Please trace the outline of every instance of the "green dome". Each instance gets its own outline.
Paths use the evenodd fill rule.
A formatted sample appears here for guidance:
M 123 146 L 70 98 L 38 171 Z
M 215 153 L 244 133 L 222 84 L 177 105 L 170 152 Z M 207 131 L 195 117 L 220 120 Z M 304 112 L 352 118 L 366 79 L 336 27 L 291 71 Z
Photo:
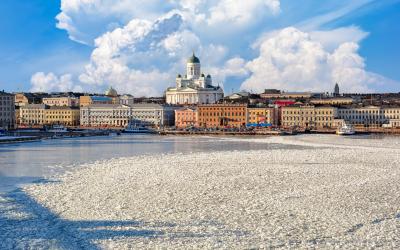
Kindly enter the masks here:
M 193 52 L 193 55 L 189 58 L 187 62 L 190 63 L 200 63 L 200 61 L 198 57 L 197 58 Z

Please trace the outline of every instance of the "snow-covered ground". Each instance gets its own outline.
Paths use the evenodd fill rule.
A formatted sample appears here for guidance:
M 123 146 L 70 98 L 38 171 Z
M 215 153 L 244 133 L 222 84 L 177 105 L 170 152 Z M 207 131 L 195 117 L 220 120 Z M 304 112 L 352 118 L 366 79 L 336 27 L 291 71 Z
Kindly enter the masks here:
M 331 248 L 335 247 L 348 248 L 384 247 L 389 249 L 400 248 L 400 138 L 392 137 L 381 139 L 355 139 L 324 135 L 249 139 L 231 138 L 226 140 L 238 140 L 304 146 L 296 149 L 273 149 L 263 150 L 138 156 L 107 160 L 85 165 L 63 175 L 27 186 L 20 190 L 0 196 L 0 248 L 94 248 L 118 249 L 141 248 L 268 248 L 272 247 Z

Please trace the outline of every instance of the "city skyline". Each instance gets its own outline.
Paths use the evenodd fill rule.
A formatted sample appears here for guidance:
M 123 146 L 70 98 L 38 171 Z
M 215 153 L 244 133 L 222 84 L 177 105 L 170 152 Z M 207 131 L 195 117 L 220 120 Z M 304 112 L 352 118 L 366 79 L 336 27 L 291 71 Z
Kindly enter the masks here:
M 22 1 L 18 2 L 6 0 L 0 3 L 1 8 L 2 33 L 9 35 L 0 37 L 1 52 L 0 88 L 9 91 L 70 91 L 103 92 L 111 85 L 122 93 L 151 96 L 160 95 L 169 86 L 173 85 L 177 73 L 183 71 L 183 62 L 194 50 L 202 60 L 204 69 L 213 75 L 214 82 L 222 85 L 227 93 L 241 89 L 256 92 L 269 88 L 298 91 L 331 91 L 334 83 L 339 82 L 342 92 L 399 92 L 400 73 L 396 71 L 399 39 L 396 21 L 400 7 L 400 2 L 395 0 L 381 1 L 327 1 L 322 4 L 314 0 L 298 4 L 283 0 L 251 1 L 244 5 L 239 1 L 233 4 L 229 1 L 148 1 L 138 7 L 139 1 L 130 0 L 112 1 Z M 16 17 L 15 12 L 23 14 L 23 18 Z

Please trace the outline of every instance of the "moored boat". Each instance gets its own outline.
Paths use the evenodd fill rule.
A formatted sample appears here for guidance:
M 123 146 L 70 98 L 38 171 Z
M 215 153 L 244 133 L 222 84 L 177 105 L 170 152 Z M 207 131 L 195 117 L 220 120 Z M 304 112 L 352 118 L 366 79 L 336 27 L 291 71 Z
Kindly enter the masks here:
M 64 133 L 68 132 L 67 128 L 61 125 L 53 125 L 53 127 L 48 130 L 48 132 L 57 133 Z
M 337 131 L 336 129 L 336 134 L 339 135 L 354 135 L 355 133 L 355 131 L 352 125 L 344 123 L 342 126 L 338 127 Z
M 155 133 L 155 131 L 153 129 L 139 125 L 134 124 L 130 124 L 121 132 L 126 133 Z

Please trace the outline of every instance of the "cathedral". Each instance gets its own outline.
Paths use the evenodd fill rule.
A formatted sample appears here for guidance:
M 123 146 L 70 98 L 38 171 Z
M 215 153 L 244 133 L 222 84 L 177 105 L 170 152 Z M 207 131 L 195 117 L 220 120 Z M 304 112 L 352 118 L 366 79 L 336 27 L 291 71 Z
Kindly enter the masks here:
M 224 97 L 224 94 L 222 88 L 218 86 L 218 87 L 212 85 L 212 79 L 210 75 L 205 76 L 205 75 L 201 73 L 201 66 L 199 58 L 196 57 L 194 53 L 188 60 L 187 63 L 187 71 L 185 76 L 178 75 L 176 79 L 176 86 L 166 89 L 166 102 L 169 104 L 211 104 L 217 102 Z

